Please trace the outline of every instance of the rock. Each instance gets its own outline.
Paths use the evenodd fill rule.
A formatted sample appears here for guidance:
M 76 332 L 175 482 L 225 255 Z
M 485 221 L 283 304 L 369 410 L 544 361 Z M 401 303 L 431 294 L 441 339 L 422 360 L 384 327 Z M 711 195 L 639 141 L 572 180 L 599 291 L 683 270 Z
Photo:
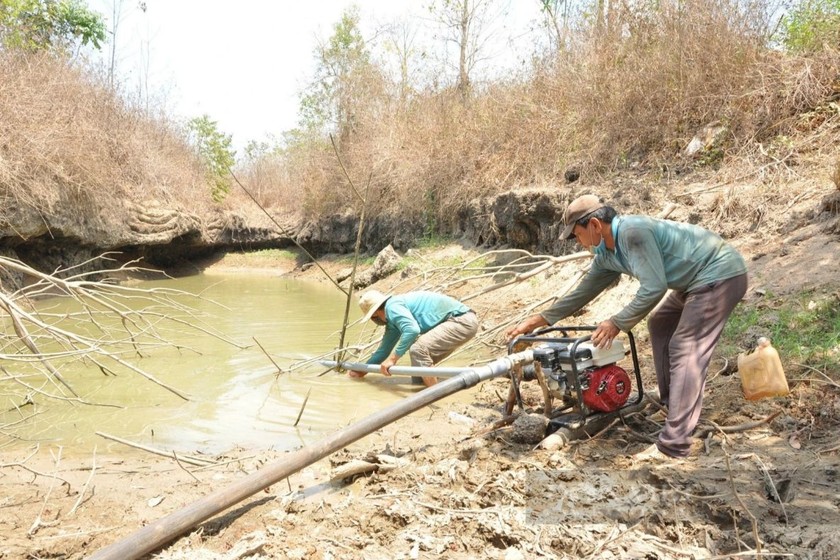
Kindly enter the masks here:
M 708 124 L 699 131 L 695 135 L 686 147 L 684 151 L 685 155 L 691 157 L 695 156 L 704 151 L 707 151 L 720 144 L 724 136 L 728 129 L 719 122 L 721 121 L 716 121 Z
M 543 440 L 546 428 L 548 424 L 548 420 L 545 416 L 537 414 L 520 414 L 513 423 L 513 431 L 511 436 L 511 440 L 517 443 L 534 444 L 538 443 Z
M 352 275 L 353 271 L 352 267 L 348 267 L 343 269 L 336 273 L 336 277 L 335 278 L 337 282 L 342 282 L 348 279 Z
M 473 426 L 476 424 L 476 420 L 458 412 L 454 411 L 450 411 L 448 415 L 450 421 L 454 423 L 461 424 L 469 426 Z
M 554 188 L 537 188 L 516 190 L 485 198 L 473 200 L 459 215 L 459 229 L 478 246 L 495 246 L 506 244 L 514 248 L 522 248 L 532 252 L 557 255 L 565 254 L 574 249 L 574 244 L 559 238 L 563 227 L 563 213 L 572 196 L 568 189 Z
M 364 288 L 389 275 L 397 270 L 402 259 L 392 246 L 388 245 L 378 254 L 372 266 L 355 277 L 354 288 Z

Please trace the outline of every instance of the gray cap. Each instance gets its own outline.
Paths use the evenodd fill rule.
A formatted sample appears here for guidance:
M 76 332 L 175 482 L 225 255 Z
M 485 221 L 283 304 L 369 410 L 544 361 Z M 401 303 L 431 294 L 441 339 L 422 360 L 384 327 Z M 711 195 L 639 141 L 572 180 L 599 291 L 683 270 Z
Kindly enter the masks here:
M 561 239 L 569 239 L 573 237 L 573 230 L 577 221 L 607 205 L 598 196 L 589 194 L 577 198 L 570 203 L 564 213 L 564 221 L 565 227 L 561 234 Z

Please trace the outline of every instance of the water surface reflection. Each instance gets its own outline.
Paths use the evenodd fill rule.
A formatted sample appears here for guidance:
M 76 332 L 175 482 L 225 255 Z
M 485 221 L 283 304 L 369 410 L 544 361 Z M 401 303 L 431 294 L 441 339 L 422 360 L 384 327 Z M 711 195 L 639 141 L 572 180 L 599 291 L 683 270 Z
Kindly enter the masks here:
M 319 377 L 324 368 L 316 366 L 279 375 L 260 344 L 282 368 L 337 348 L 346 297 L 332 285 L 269 275 L 215 274 L 141 283 L 141 287 L 167 286 L 204 297 L 189 302 L 211 318 L 207 323 L 244 349 L 195 332 L 166 333 L 168 338 L 188 349 L 158 349 L 134 363 L 191 398 L 187 402 L 132 372 L 122 371 L 116 376 L 106 376 L 94 368 L 62 371 L 75 390 L 91 402 L 117 404 L 124 408 L 83 406 L 54 401 L 45 402 L 25 430 L 15 432 L 27 441 L 51 442 L 65 446 L 67 452 L 106 448 L 116 453 L 126 450 L 121 444 L 105 440 L 95 434 L 98 430 L 142 444 L 185 453 L 217 453 L 239 446 L 249 449 L 291 449 L 320 440 L 323 436 L 421 389 L 406 383 L 407 378 L 372 376 L 356 381 L 334 372 Z M 371 333 L 358 326 L 350 330 L 346 344 L 354 344 Z M 310 396 L 298 425 L 294 424 L 308 391 Z M 351 322 L 361 316 L 355 302 L 350 309 Z M 466 365 L 457 361 L 447 365 Z

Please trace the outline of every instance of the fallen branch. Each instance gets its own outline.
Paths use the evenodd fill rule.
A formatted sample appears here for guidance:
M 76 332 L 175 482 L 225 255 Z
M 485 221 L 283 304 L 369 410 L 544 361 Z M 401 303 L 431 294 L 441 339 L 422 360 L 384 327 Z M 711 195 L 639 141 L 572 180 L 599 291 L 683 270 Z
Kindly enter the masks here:
M 86 500 L 85 497 L 86 493 L 91 481 L 96 473 L 96 448 L 94 448 L 93 455 L 93 461 L 90 473 L 82 488 L 79 493 L 79 495 L 72 508 L 68 513 L 68 515 L 74 514 L 78 507 L 88 499 L 93 496 L 93 491 L 90 496 Z
M 776 502 L 780 505 L 785 521 L 785 525 L 788 526 L 788 518 L 784 504 L 784 501 L 780 495 L 776 486 L 776 485 L 771 476 L 768 469 L 758 455 L 753 454 L 753 457 L 759 465 L 765 480 L 765 486 L 771 490 Z
M 132 442 L 103 432 L 97 431 L 96 434 L 104 438 L 132 447 L 172 459 L 172 453 L 155 448 Z M 181 458 L 182 461 L 196 466 L 207 466 L 216 462 L 204 459 L 185 456 Z
M 757 421 L 749 422 L 731 426 L 722 426 L 710 421 L 713 427 L 711 428 L 705 428 L 702 430 L 698 430 L 696 437 L 703 439 L 708 433 L 718 431 L 725 434 L 737 433 L 747 431 L 768 424 L 779 415 L 783 411 L 779 410 L 765 418 Z
M 201 298 L 183 291 L 166 288 L 144 289 L 88 279 L 91 274 L 125 274 L 141 270 L 127 265 L 116 269 L 108 268 L 61 278 L 40 272 L 15 259 L 0 256 L 0 267 L 35 280 L 12 294 L 0 294 L 0 307 L 9 317 L 13 335 L 6 337 L 0 360 L 31 364 L 50 385 L 40 387 L 23 381 L 23 377 L 7 375 L 8 379 L 22 385 L 28 392 L 73 403 L 100 406 L 114 406 L 89 402 L 79 397 L 59 370 L 62 365 L 90 360 L 107 376 L 114 372 L 106 361 L 111 361 L 142 376 L 185 400 L 187 396 L 127 361 L 124 356 L 129 353 L 142 355 L 143 349 L 161 347 L 184 348 L 166 340 L 158 330 L 170 324 L 212 336 L 231 344 L 237 345 L 222 335 L 202 326 L 193 309 L 176 300 L 181 297 Z M 57 296 L 70 300 L 79 309 L 54 314 L 34 304 L 36 300 Z M 105 255 L 98 259 L 109 260 Z
M 277 369 L 278 370 L 278 374 L 282 374 L 283 372 L 282 368 L 280 367 L 272 357 L 259 342 L 255 337 L 251 337 L 257 345 L 266 356 Z
M 44 514 L 52 492 L 55 486 L 55 481 L 60 479 L 55 474 L 51 476 L 52 481 L 44 497 L 44 500 L 41 506 L 41 509 L 27 532 L 27 536 L 32 536 L 42 527 L 47 527 L 56 525 L 59 521 L 56 519 L 45 523 L 42 519 L 42 515 Z M 58 455 L 55 461 L 55 470 L 58 471 L 61 459 L 61 448 L 59 447 Z M 69 488 L 70 488 L 69 483 L 64 482 Z
M 520 283 L 558 264 L 586 258 L 590 258 L 593 256 L 588 252 L 579 252 L 571 255 L 560 257 L 549 257 L 547 262 L 529 271 L 517 274 L 509 280 L 498 284 L 495 284 L 460 299 L 465 302 L 482 295 L 513 284 Z
M 819 380 L 830 385 L 837 388 L 840 388 L 840 384 L 839 384 L 833 380 L 826 374 L 824 372 L 806 364 L 796 363 L 794 365 L 814 372 L 820 375 L 824 380 Z
M 11 319 L 15 331 L 18 337 L 31 352 L 36 356 L 41 356 L 42 352 L 36 345 L 22 321 L 17 306 L 8 298 L 4 294 L 0 293 L 0 306 L 4 309 Z M 47 370 L 51 373 L 52 377 L 59 381 L 73 396 L 79 398 L 79 396 L 52 365 L 52 364 L 42 357 L 41 362 Z
M 603 550 L 608 545 L 619 540 L 626 535 L 635 529 L 642 522 L 640 521 L 635 524 L 627 528 L 622 531 L 614 525 L 605 539 L 592 550 L 586 557 L 588 559 L 595 558 L 597 554 Z
M 311 386 L 308 390 L 300 409 L 296 419 L 293 425 L 295 427 L 297 426 L 299 422 L 308 401 L 311 391 Z
M 517 412 L 512 414 L 508 415 L 497 421 L 493 423 L 490 427 L 485 429 L 478 432 L 472 437 L 476 438 L 484 436 L 489 434 L 499 429 L 512 424 L 521 413 Z
M 174 450 L 173 450 L 171 454 L 172 456 L 175 460 L 180 468 L 189 475 L 197 482 L 201 482 L 201 480 L 199 479 L 191 472 L 185 467 L 183 465 L 179 458 Z
M 587 435 L 586 439 L 582 439 L 577 442 L 580 443 L 587 443 L 592 441 L 598 438 L 621 421 L 621 418 L 615 418 L 610 422 L 606 426 L 599 430 L 594 434 L 590 436 Z
M 726 449 L 725 443 L 720 446 L 724 454 L 731 489 L 736 499 L 748 516 L 751 522 L 752 530 L 756 551 L 761 555 L 761 542 L 758 530 L 758 525 L 756 517 L 754 516 L 745 503 L 738 492 L 736 487 L 732 471 L 730 456 Z
M 71 484 L 67 481 L 58 477 L 54 474 L 46 474 L 26 466 L 25 463 L 39 451 L 39 446 L 36 446 L 32 453 L 26 457 L 23 461 L 0 464 L 0 468 L 13 467 L 17 467 L 27 471 L 37 476 L 61 480 L 63 484 L 69 488 Z

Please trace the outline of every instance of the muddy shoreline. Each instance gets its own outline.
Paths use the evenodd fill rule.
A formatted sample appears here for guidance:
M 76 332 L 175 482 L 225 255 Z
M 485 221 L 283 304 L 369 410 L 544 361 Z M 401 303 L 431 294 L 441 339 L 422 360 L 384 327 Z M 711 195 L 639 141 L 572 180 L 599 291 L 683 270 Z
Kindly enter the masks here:
M 837 479 L 840 471 L 834 412 L 815 416 L 811 404 L 818 394 L 840 416 L 840 400 L 815 382 L 794 382 L 789 398 L 745 402 L 737 378 L 717 360 L 710 373 L 703 415 L 691 459 L 675 464 L 635 464 L 632 456 L 652 439 L 663 420 L 651 408 L 623 419 L 593 437 L 553 451 L 517 442 L 508 424 L 493 428 L 501 418 L 509 381 L 496 378 L 408 415 L 250 497 L 189 531 L 149 557 L 178 559 L 287 558 L 656 558 L 734 558 L 772 552 L 825 560 L 840 555 Z M 218 464 L 202 468 L 132 449 L 118 455 L 83 455 L 42 444 L 37 450 L 2 451 L 0 474 L 4 514 L 0 520 L 0 558 L 83 558 L 271 463 L 283 460 L 284 453 L 236 449 L 212 459 Z M 522 299 L 568 282 L 566 274 L 554 274 L 543 282 L 518 285 L 512 297 L 492 292 L 476 301 L 485 331 L 510 318 Z M 576 320 L 583 325 L 633 292 L 633 286 L 621 284 Z M 425 258 L 468 260 L 480 251 L 459 246 L 437 248 Z M 524 414 L 539 414 L 543 401 L 538 385 L 523 384 Z M 326 281 L 314 267 L 286 269 L 279 263 L 273 269 L 315 281 Z M 341 480 L 335 477 L 359 461 L 370 465 L 365 472 Z M 406 279 L 396 275 L 377 284 L 380 289 L 406 288 Z M 640 355 L 647 388 L 654 387 L 642 337 Z M 327 270 L 338 271 L 344 261 L 327 259 Z M 727 434 L 717 427 L 756 426 Z

